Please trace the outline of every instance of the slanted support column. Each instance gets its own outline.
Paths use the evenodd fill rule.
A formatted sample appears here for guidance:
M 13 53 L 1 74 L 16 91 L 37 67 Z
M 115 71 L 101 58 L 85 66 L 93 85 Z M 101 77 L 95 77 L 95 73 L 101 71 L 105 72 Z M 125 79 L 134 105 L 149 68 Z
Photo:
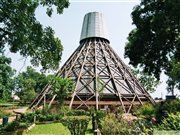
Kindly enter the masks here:
M 89 42 L 88 45 L 87 50 L 85 56 L 83 60 L 83 62 L 81 66 L 80 72 L 77 80 L 74 93 L 73 93 L 71 101 L 69 106 L 70 110 L 72 107 L 72 103 L 73 105 L 74 98 L 76 94 L 78 84 L 80 80 L 82 73 L 82 71 L 84 67 L 87 55 L 89 51 L 89 49 L 91 45 L 90 46 L 91 42 Z
M 43 105 L 45 109 L 46 105 L 46 93 L 44 96 L 44 105 Z
M 96 52 L 97 54 L 96 49 L 96 39 L 94 42 L 94 59 L 95 65 L 94 65 L 95 79 L 95 91 L 96 105 L 96 110 L 100 109 L 99 108 L 98 106 L 100 105 L 98 105 L 99 99 L 98 101 L 99 94 L 98 89 L 100 88 L 97 87 L 98 83 L 97 85 L 98 81 L 97 68 L 97 62 L 96 58 L 97 60 L 96 56 Z

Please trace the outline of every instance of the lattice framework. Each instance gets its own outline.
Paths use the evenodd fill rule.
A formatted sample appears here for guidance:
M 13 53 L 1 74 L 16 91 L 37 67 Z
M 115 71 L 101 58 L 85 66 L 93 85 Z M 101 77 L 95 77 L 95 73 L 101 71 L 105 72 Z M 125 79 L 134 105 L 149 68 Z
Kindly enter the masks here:
M 99 106 L 104 104 L 108 105 L 121 105 L 125 112 L 129 112 L 134 104 L 143 104 L 144 101 L 149 101 L 154 104 L 154 100 L 151 97 L 141 85 L 135 77 L 131 72 L 129 68 L 125 65 L 112 48 L 111 48 L 108 40 L 101 38 L 97 38 L 88 38 L 81 41 L 79 46 L 70 57 L 63 66 L 57 73 L 56 75 L 61 77 L 70 78 L 74 81 L 75 87 L 74 91 L 70 100 L 68 98 L 66 102 L 70 108 L 88 108 L 94 106 L 99 110 Z M 41 101 L 46 99 L 46 93 L 52 94 L 51 90 L 51 86 L 49 83 L 44 89 L 36 98 L 32 103 L 30 107 L 35 107 L 39 105 Z M 54 99 L 56 95 L 51 98 L 50 105 Z M 107 96 L 111 97 L 111 98 L 107 98 Z M 113 97 L 112 101 L 111 101 L 112 96 Z

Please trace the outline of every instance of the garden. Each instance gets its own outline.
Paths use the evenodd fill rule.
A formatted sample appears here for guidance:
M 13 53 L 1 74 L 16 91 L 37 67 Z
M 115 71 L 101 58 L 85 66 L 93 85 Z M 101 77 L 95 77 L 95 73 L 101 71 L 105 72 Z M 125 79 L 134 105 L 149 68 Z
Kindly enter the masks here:
M 37 110 L 34 112 L 28 112 L 22 115 L 12 122 L 7 124 L 0 127 L 1 134 L 14 134 L 33 135 L 37 134 L 70 135 L 91 135 L 95 133 L 98 129 L 102 135 L 154 135 L 165 134 L 169 135 L 173 134 L 174 135 L 179 135 L 180 131 L 180 102 L 180 99 L 171 100 L 158 103 L 154 106 L 151 104 L 147 103 L 142 106 L 134 106 L 132 110 L 131 114 L 124 114 L 121 107 L 113 107 L 113 110 L 94 110 L 93 108 L 88 110 L 70 110 L 68 107 L 62 106 L 59 109 L 58 106 L 53 106 L 50 108 L 45 108 L 41 110 Z M 1 118 L 3 115 L 1 111 Z
M 102 2 L 93 1 L 85 2 L 80 0 L 78 4 L 69 0 L 1 0 L 0 3 L 0 106 L 0 135 L 94 135 L 180 135 L 180 101 L 179 97 L 180 83 L 180 25 L 179 21 L 180 15 L 180 0 L 143 0 L 123 1 L 115 0 L 114 2 L 102 0 Z M 99 14 L 101 19 L 101 13 L 93 12 L 95 19 L 90 20 L 92 13 L 85 21 L 90 21 L 82 31 L 87 37 L 80 40 L 80 45 L 65 63 L 64 66 L 60 66 L 64 60 L 62 57 L 63 50 L 70 51 L 74 50 L 77 44 L 74 39 L 78 34 L 79 28 L 79 21 L 85 13 L 87 18 L 87 9 L 95 9 L 103 12 L 108 16 L 111 27 L 114 34 L 112 42 L 103 33 L 102 36 L 96 36 L 106 31 L 97 22 L 101 20 L 94 14 Z M 65 100 L 69 102 L 70 97 L 80 99 L 76 92 L 80 92 L 79 95 L 86 93 L 86 95 L 95 95 L 95 102 L 102 101 L 105 103 L 103 110 L 97 108 L 102 105 L 96 104 L 97 109 L 91 108 L 84 110 L 69 109 L 69 106 L 65 106 Z M 121 99 L 121 95 L 128 93 L 132 94 L 134 98 L 131 102 L 124 98 L 129 103 L 130 109 L 124 114 L 126 107 L 106 105 L 109 100 L 99 100 L 108 89 L 111 94 L 119 96 L 117 105 Z M 134 101 L 139 99 L 139 91 L 144 98 L 150 97 L 148 93 L 157 91 L 162 94 L 155 97 L 161 100 L 153 104 L 148 103 L 145 98 L 138 106 Z M 127 66 L 113 50 L 113 48 L 130 63 Z M 83 106 L 85 102 L 92 99 L 83 96 L 84 102 L 76 108 Z M 161 99 L 168 93 L 172 99 Z M 96 35 L 89 36 L 88 31 L 91 33 L 99 33 Z M 40 103 L 31 107 L 32 103 Z M 122 89 L 126 89 L 123 93 L 119 92 Z M 110 47 L 110 43 L 117 42 Z M 65 53 L 69 58 L 70 53 Z M 89 26 L 94 26 L 90 30 Z M 108 7 L 104 9 L 104 5 Z M 69 105 L 73 108 L 73 104 Z

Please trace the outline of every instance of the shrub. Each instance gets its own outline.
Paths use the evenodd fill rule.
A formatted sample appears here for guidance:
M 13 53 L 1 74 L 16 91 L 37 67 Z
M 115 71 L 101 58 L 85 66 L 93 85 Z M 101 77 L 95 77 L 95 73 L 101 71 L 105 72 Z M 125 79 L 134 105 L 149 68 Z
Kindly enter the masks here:
M 153 127 L 152 123 L 148 120 L 144 119 L 140 119 L 133 121 L 129 122 L 125 120 L 121 117 L 118 118 L 115 116 L 116 115 L 111 113 L 106 115 L 101 122 L 102 125 L 101 130 L 102 135 L 142 135 L 146 134 L 151 135 L 153 132 Z
M 155 107 L 151 104 L 149 103 L 147 103 L 143 105 L 138 108 L 133 108 L 133 114 L 140 117 L 144 117 L 149 119 L 150 118 L 156 115 L 156 111 Z
M 0 108 L 0 118 L 2 118 L 2 117 L 11 115 L 11 113 L 5 112 L 7 111 L 3 108 Z
M 24 129 L 28 127 L 28 124 L 26 123 L 22 123 L 18 121 L 14 121 L 10 123 L 9 123 L 4 127 L 4 131 L 11 132 L 11 131 L 15 131 L 19 129 Z
M 89 121 L 90 120 L 88 116 L 67 116 L 63 118 L 63 125 L 67 126 L 69 130 L 71 133 L 71 135 L 85 135 L 85 133 L 87 129 Z
M 161 123 L 164 118 L 164 117 L 168 117 L 166 116 L 171 113 L 176 114 L 178 112 L 180 112 L 180 100 L 178 99 L 174 99 L 176 100 L 168 100 L 164 102 L 159 103 L 156 107 L 156 117 L 159 123 Z
M 148 135 L 152 135 L 153 133 L 153 126 L 152 122 L 146 119 L 139 119 L 134 122 L 132 127 L 133 127 L 132 133 L 130 134 L 137 135 L 143 134 Z
M 21 117 L 20 121 L 23 122 L 31 123 L 34 122 L 34 118 L 37 114 L 33 112 L 34 113 L 27 113 L 21 116 Z
M 20 121 L 22 122 L 26 122 L 30 123 L 34 122 L 34 117 L 36 117 L 36 121 L 42 122 L 49 121 L 61 120 L 63 116 L 60 114 L 46 114 L 45 112 L 45 114 L 39 111 L 32 113 L 27 113 L 23 115 Z
M 98 110 L 96 111 L 95 112 L 95 116 L 94 114 L 95 118 L 96 121 L 99 129 L 100 128 L 102 127 L 101 122 L 101 121 L 106 115 L 106 113 L 104 111 Z
M 160 109 L 165 110 L 169 113 L 173 113 L 180 112 L 180 99 L 176 99 L 174 100 L 168 100 L 164 102 L 163 102 L 159 105 Z
M 159 125 L 159 129 L 164 130 L 180 130 L 180 112 L 175 113 L 177 114 L 170 113 L 172 114 L 168 114 L 168 117 L 163 119 L 161 124 Z
M 130 125 L 128 124 L 129 123 L 121 119 L 120 121 L 116 118 L 114 114 L 110 114 L 106 115 L 101 122 L 101 131 L 102 135 L 130 135 L 132 131 L 132 129 Z
M 91 114 L 87 111 L 83 110 L 70 110 L 64 115 L 71 116 L 80 116 L 84 115 L 89 116 Z

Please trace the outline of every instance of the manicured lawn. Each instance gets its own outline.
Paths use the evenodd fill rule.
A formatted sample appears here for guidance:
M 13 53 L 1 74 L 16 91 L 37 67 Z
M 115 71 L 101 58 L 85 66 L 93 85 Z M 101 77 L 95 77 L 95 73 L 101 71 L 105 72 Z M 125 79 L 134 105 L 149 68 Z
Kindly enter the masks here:
M 167 131 L 169 130 L 155 130 L 153 134 L 156 135 L 180 135 L 180 131 L 175 131 L 171 130 Z
M 30 132 L 29 131 L 27 135 L 70 135 L 70 133 L 68 129 L 60 123 L 54 123 L 50 124 L 46 124 L 36 125 Z M 90 126 L 88 126 L 88 129 L 86 133 L 88 133 L 85 135 L 92 135 L 90 128 Z
M 36 125 L 29 133 L 28 131 L 28 135 L 70 135 L 70 134 L 69 130 L 60 123 L 54 123 L 50 124 L 44 124 Z

